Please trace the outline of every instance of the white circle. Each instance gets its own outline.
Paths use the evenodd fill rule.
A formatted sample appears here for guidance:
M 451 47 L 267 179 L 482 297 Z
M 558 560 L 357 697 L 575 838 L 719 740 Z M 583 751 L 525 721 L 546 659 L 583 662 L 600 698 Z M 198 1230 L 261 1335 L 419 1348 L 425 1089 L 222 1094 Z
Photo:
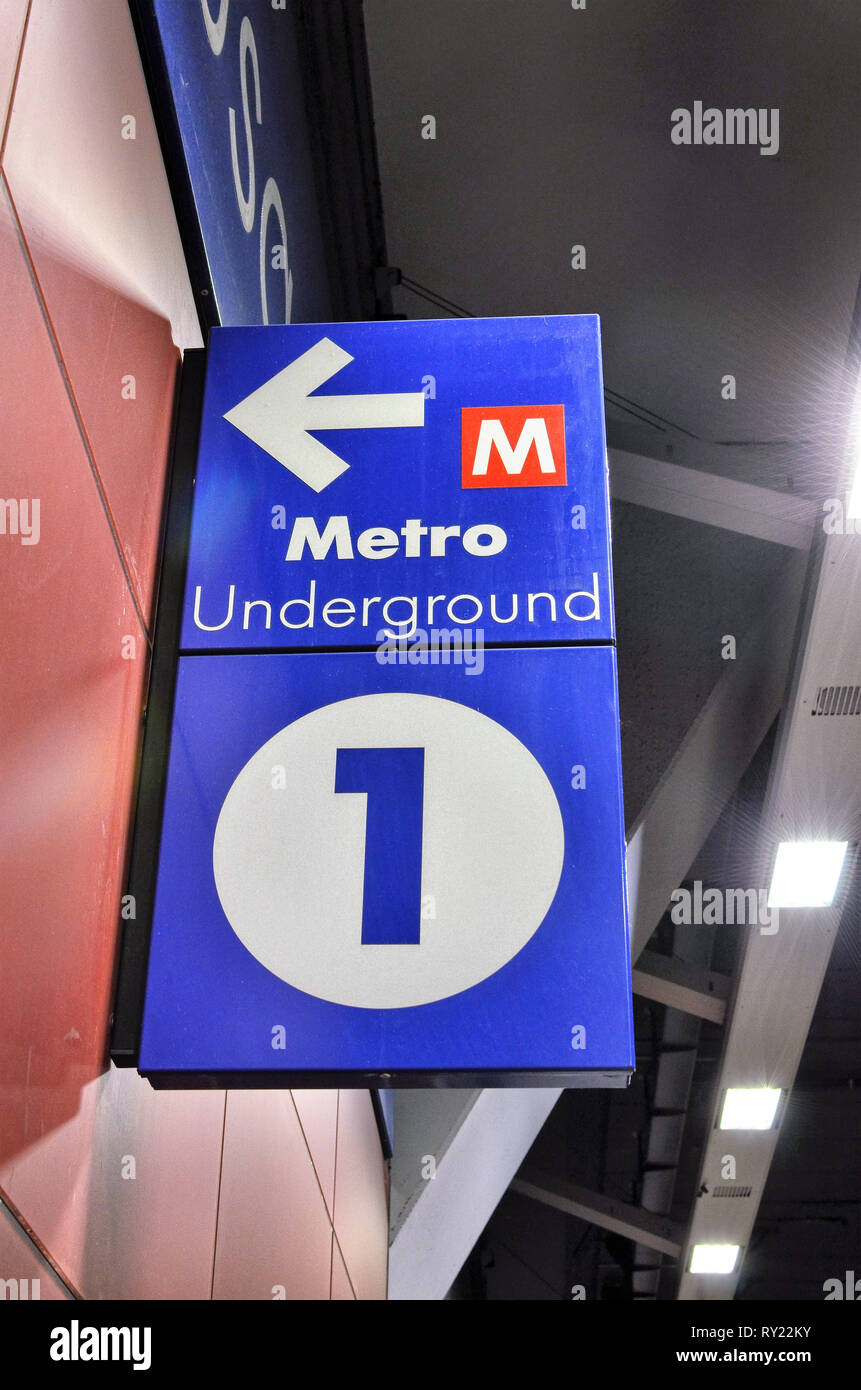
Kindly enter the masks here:
M 540 926 L 554 898 L 563 866 L 564 834 L 559 804 L 548 778 L 530 751 L 509 731 L 487 716 L 453 701 L 408 692 L 358 696 L 314 710 L 284 728 L 259 749 L 239 772 L 221 808 L 214 837 L 213 868 L 218 895 L 229 924 L 247 949 L 272 973 L 307 994 L 338 1004 L 374 1009 L 409 1007 L 452 996 L 494 974 L 523 948 Z M 337 749 L 348 748 L 425 748 L 420 944 L 362 944 L 366 796 L 334 793 Z

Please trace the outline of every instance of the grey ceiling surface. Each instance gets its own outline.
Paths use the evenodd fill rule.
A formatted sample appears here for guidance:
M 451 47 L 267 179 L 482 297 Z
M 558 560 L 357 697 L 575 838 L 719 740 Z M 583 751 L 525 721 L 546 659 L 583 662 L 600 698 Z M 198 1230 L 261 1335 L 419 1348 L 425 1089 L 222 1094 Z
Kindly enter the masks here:
M 607 385 L 705 441 L 808 441 L 818 453 L 831 425 L 836 375 L 843 361 L 858 279 L 861 185 L 857 179 L 859 8 L 852 0 L 737 0 L 719 4 L 693 0 L 591 0 L 585 11 L 574 11 L 562 0 L 369 0 L 365 5 L 390 260 L 412 277 L 480 315 L 600 312 Z M 716 107 L 780 108 L 780 146 L 773 157 L 748 147 L 677 147 L 670 140 L 670 113 L 697 100 Z M 737 375 L 737 400 L 721 399 L 720 380 L 725 373 Z M 585 245 L 587 269 L 570 269 L 570 246 Z M 434 313 L 403 294 L 402 305 L 412 318 Z M 421 117 L 436 116 L 436 140 L 421 139 Z
M 618 631 L 619 676 L 626 824 L 632 825 L 723 670 L 722 638 L 730 634 L 739 643 L 746 639 L 762 593 L 788 560 L 784 547 L 617 501 L 612 506 L 615 605 Z
M 845 411 L 841 390 L 859 280 L 861 6 L 854 0 L 592 0 L 576 12 L 566 0 L 364 0 L 389 259 L 414 281 L 476 316 L 593 312 L 601 315 L 609 442 L 618 447 L 819 501 L 838 490 Z M 789 555 L 782 546 L 614 500 L 613 534 L 626 818 L 632 824 L 722 673 L 721 638 L 750 632 Z M 861 1073 L 858 925 L 850 913 L 850 943 L 836 952 L 824 986 L 738 1297 L 819 1297 L 825 1278 L 860 1264 L 857 1168 L 861 1115 L 850 1081 Z M 631 1297 L 633 1245 L 509 1192 L 499 1207 L 452 1294 L 464 1298 L 569 1298 L 572 1283 L 586 1283 L 590 1297 Z M 655 1060 L 667 1010 L 636 1000 L 638 1075 L 627 1094 L 566 1093 L 529 1156 L 535 1166 L 632 1202 L 641 1199 Z M 671 113 L 698 100 L 711 107 L 779 108 L 780 151 L 771 157 L 749 147 L 677 147 L 670 140 Z M 762 749 L 691 871 L 743 882 L 751 830 L 761 810 L 773 739 Z M 689 1208 L 720 1044 L 720 1028 L 706 1022 L 701 1028 L 672 1212 L 681 1221 Z M 394 307 L 411 318 L 438 317 L 445 311 L 401 286 Z M 715 943 L 714 967 L 731 971 L 737 942 L 728 933 Z M 586 247 L 586 270 L 571 269 L 570 247 Z M 722 400 L 721 378 L 735 375 L 737 399 Z M 436 140 L 422 140 L 422 118 L 436 117 Z M 672 949 L 666 920 L 651 945 Z M 660 1294 L 672 1297 L 673 1272 L 663 1271 Z

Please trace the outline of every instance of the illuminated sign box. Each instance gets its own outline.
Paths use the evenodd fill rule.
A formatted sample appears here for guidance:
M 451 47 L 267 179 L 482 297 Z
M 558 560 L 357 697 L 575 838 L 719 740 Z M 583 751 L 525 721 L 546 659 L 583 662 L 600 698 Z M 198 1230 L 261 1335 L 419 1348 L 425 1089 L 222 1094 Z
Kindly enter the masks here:
M 558 318 L 372 323 L 212 331 L 182 631 L 183 650 L 374 646 L 378 631 L 457 627 L 482 628 L 486 643 L 614 641 L 606 458 L 597 318 Z
M 624 1085 L 634 1065 L 607 482 L 597 319 L 558 317 L 224 329 L 212 333 L 202 408 L 175 480 L 154 678 L 164 691 L 144 768 L 144 797 L 159 813 L 132 865 L 151 935 L 146 956 L 137 923 L 121 983 L 116 1060 L 136 1063 L 155 1085 Z

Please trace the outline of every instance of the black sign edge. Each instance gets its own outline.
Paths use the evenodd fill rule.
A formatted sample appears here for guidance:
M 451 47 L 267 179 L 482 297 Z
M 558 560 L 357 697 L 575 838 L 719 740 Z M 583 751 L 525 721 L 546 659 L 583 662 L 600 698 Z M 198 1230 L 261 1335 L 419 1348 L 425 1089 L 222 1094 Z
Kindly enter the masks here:
M 410 1089 L 555 1087 L 568 1089 L 589 1088 L 610 1089 L 627 1087 L 634 1073 L 634 1066 L 598 1066 L 589 1068 L 512 1070 L 499 1069 L 449 1070 L 400 1070 L 385 1072 L 361 1070 L 301 1071 L 292 1070 L 168 1071 L 145 1070 L 140 1073 L 155 1090 L 312 1089 Z
M 124 922 L 120 947 L 110 1042 L 110 1059 L 119 1067 L 136 1067 L 139 1054 L 173 709 L 178 662 L 179 634 L 183 603 L 207 356 L 205 349 L 186 350 L 179 374 L 178 404 L 170 468 L 164 542 L 158 588 L 158 597 L 141 757 L 126 890 L 134 902 L 135 917 Z

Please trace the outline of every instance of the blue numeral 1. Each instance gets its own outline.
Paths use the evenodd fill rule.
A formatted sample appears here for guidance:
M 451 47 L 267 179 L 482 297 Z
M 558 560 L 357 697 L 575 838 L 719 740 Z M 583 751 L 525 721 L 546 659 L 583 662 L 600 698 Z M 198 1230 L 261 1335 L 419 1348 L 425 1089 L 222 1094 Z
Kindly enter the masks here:
M 340 748 L 336 754 L 335 793 L 367 793 L 362 934 L 362 944 L 420 944 L 424 758 L 424 748 Z

